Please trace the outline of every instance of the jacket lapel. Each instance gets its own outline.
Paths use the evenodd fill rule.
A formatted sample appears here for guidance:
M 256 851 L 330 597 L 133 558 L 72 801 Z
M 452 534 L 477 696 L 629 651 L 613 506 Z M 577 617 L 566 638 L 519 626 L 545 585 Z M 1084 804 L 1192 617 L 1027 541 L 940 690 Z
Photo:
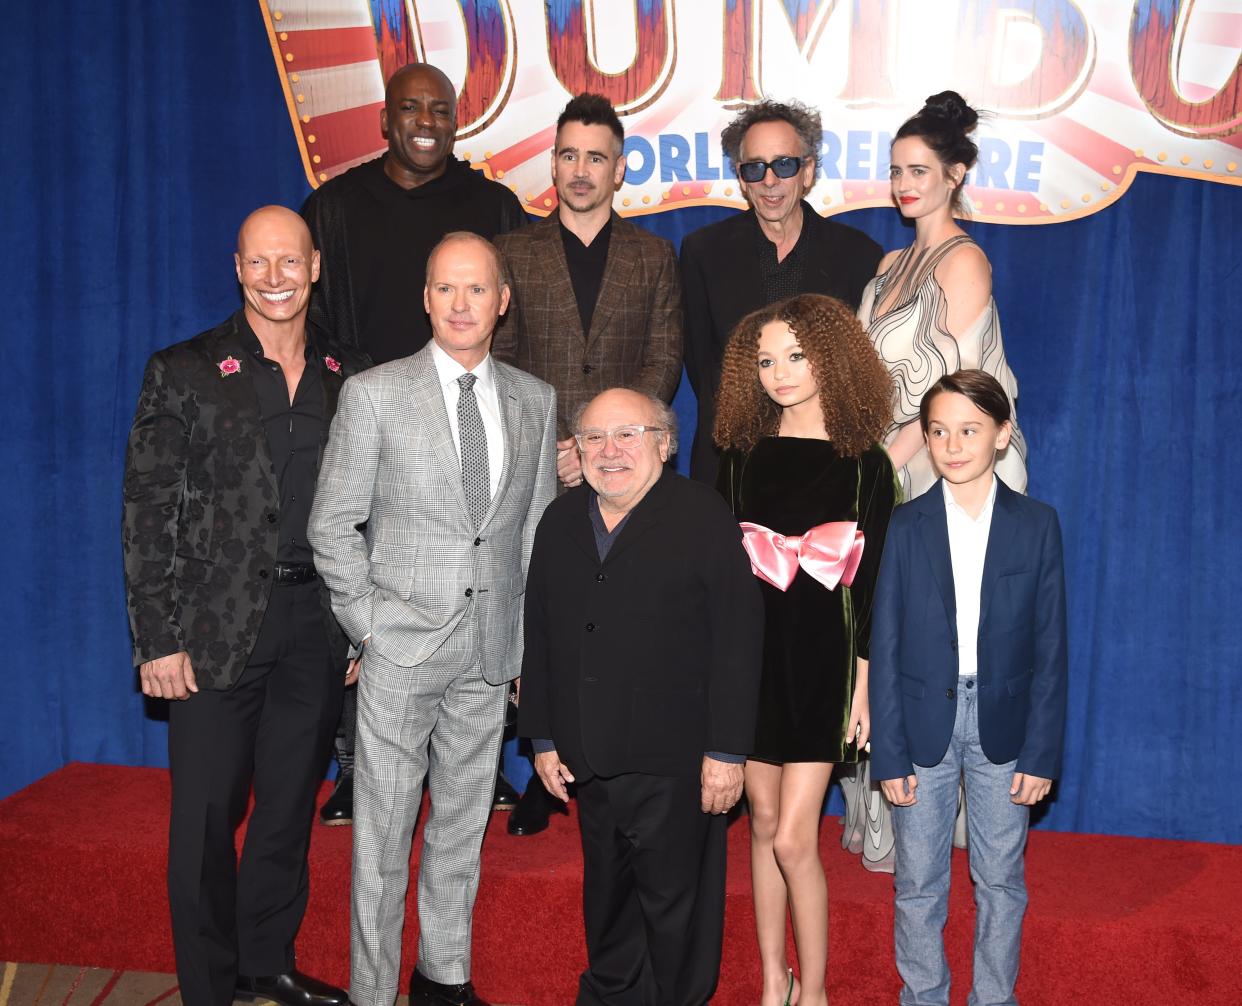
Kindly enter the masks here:
M 469 510 L 462 483 L 460 458 L 455 447 L 444 397 L 429 345 L 408 358 L 406 372 L 413 386 L 412 399 L 422 406 L 419 410 L 426 423 L 430 443 L 441 471 L 463 513 L 469 515 Z
M 598 297 L 592 314 L 590 331 L 586 336 L 586 343 L 589 348 L 606 328 L 612 316 L 631 294 L 630 279 L 637 265 L 639 251 L 628 226 L 613 210 L 612 219 L 612 230 Z
M 648 491 L 630 513 L 624 527 L 610 549 L 607 560 L 611 562 L 616 556 L 634 544 L 648 531 L 659 524 L 661 512 L 666 506 L 671 478 L 675 478 L 665 469 L 657 481 Z
M 237 372 L 220 378 L 218 393 L 212 396 L 218 408 L 229 412 L 239 427 L 252 431 L 256 450 L 255 463 L 269 484 L 272 498 L 280 499 L 269 443 L 263 424 L 250 368 L 256 366 L 255 357 L 242 340 L 239 329 L 239 319 L 243 316 L 240 310 L 227 323 L 217 330 L 207 348 L 214 366 L 231 356 L 239 362 L 240 368 Z
M 992 597 L 1004 563 L 1004 555 L 1012 549 L 1014 537 L 1018 530 L 1020 520 L 1016 505 L 1016 494 L 997 476 L 997 490 L 989 532 L 981 584 L 981 600 L 979 626 L 981 632 L 986 622 Z
M 339 360 L 333 357 L 337 364 L 338 370 L 334 371 L 327 366 L 326 359 L 332 355 L 324 338 L 312 327 L 308 327 L 307 336 L 311 346 L 312 358 L 311 363 L 319 369 L 323 409 L 323 419 L 320 442 L 319 461 L 321 461 L 328 440 L 331 423 L 336 410 L 342 385 L 346 375 Z
M 492 358 L 492 372 L 499 404 L 504 448 L 501 474 L 486 517 L 483 522 L 484 528 L 495 514 L 500 502 L 507 494 L 514 470 L 515 460 L 519 452 L 521 437 L 521 404 L 516 389 L 504 373 L 501 364 Z
M 930 568 L 943 602 L 951 630 L 956 633 L 956 601 L 947 527 L 947 520 L 942 485 L 939 480 L 919 498 L 920 513 L 919 530 L 928 558 Z
M 531 226 L 540 228 L 541 261 L 548 263 L 548 267 L 542 271 L 542 277 L 550 288 L 550 303 L 555 305 L 562 330 L 572 334 L 585 341 L 576 299 L 569 276 L 568 266 L 560 231 L 559 219 L 556 213 L 552 213 L 542 221 Z

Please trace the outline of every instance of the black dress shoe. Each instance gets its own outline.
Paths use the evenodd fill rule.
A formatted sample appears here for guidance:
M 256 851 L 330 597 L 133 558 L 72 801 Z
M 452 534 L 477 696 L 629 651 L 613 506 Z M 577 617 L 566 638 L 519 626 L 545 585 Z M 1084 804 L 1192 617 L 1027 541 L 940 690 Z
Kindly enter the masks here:
M 532 776 L 525 791 L 510 816 L 506 829 L 510 835 L 521 837 L 536 834 L 547 829 L 551 812 L 568 813 L 567 807 L 547 793 L 538 776 Z
M 322 824 L 329 826 L 351 825 L 353 817 L 353 771 L 341 771 L 337 779 L 333 792 L 321 808 L 319 816 Z
M 503 774 L 498 771 L 497 775 L 492 809 L 496 811 L 512 811 L 520 796 Z
M 477 996 L 470 981 L 457 985 L 442 984 L 428 979 L 416 969 L 411 973 L 409 1006 L 490 1006 L 486 1001 Z
M 249 1002 L 259 999 L 266 999 L 283 1006 L 348 1006 L 349 1000 L 345 991 L 303 974 L 295 970 L 282 974 L 265 977 L 238 976 L 235 993 L 237 999 Z

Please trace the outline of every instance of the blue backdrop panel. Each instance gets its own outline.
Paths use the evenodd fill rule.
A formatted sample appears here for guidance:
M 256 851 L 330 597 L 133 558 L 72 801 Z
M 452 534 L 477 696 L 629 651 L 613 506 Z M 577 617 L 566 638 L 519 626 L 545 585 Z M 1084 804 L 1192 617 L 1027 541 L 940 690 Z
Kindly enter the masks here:
M 0 607 L 9 619 L 11 660 L 0 720 L 0 796 L 73 759 L 163 765 L 165 733 L 158 705 L 147 706 L 134 686 L 120 572 L 119 503 L 124 444 L 145 357 L 154 349 L 194 334 L 223 318 L 238 302 L 231 261 L 236 226 L 248 211 L 268 201 L 298 206 L 307 190 L 257 4 L 170 4 L 158 9 L 132 1 L 111 6 L 78 4 L 68 20 L 30 4 L 13 7 L 0 48 L 9 83 L 0 121 L 7 148 L 0 194 L 5 393 L 0 402 L 5 477 L 0 514 L 8 539 Z M 1242 188 L 1144 176 L 1118 204 L 1086 220 L 1054 226 L 973 228 L 991 259 L 1009 359 L 1020 381 L 1019 416 L 1031 446 L 1031 492 L 1062 512 L 1069 582 L 1072 688 L 1065 774 L 1043 827 L 1242 842 L 1242 813 L 1216 781 L 1242 776 L 1242 679 L 1236 630 L 1242 545 L 1238 528 L 1239 468 L 1230 462 L 1242 397 L 1237 327 L 1242 308 L 1236 237 L 1242 230 Z M 702 207 L 638 219 L 672 241 L 729 211 Z M 911 238 L 893 211 L 865 210 L 844 217 L 891 249 Z M 687 442 L 693 425 L 692 397 L 684 383 L 677 400 Z

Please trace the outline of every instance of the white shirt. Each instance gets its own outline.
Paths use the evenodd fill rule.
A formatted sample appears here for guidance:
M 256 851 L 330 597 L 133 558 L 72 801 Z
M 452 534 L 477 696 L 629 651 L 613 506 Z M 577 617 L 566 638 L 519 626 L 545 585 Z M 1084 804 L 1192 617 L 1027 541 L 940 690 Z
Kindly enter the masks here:
M 487 441 L 490 494 L 494 498 L 498 490 L 504 458 L 504 442 L 493 362 L 490 354 L 471 371 L 466 368 L 446 352 L 433 339 L 430 344 L 432 357 L 441 386 L 455 449 L 460 460 L 461 450 L 457 408 L 461 390 L 458 378 L 469 371 L 477 377 L 474 389 Z
M 977 647 L 980 615 L 982 578 L 997 487 L 994 475 L 991 489 L 978 518 L 973 518 L 955 501 L 949 482 L 941 482 L 944 494 L 955 597 L 959 675 L 975 676 L 977 672 Z

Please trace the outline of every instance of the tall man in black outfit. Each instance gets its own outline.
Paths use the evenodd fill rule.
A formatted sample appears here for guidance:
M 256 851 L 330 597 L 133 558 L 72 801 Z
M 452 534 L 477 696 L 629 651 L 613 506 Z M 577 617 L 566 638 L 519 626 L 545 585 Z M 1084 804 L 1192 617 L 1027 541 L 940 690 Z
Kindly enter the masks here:
M 591 400 L 574 426 L 586 483 L 565 493 L 548 507 L 536 533 L 527 582 L 519 733 L 533 739 L 536 769 L 549 793 L 566 801 L 566 783 L 576 782 L 584 861 L 583 902 L 589 965 L 580 980 L 577 1003 L 586 1006 L 700 1006 L 710 1000 L 717 983 L 723 936 L 726 822 L 723 815 L 741 796 L 744 757 L 753 745 L 763 630 L 762 600 L 733 515 L 717 493 L 669 471 L 664 465 L 677 442 L 673 411 L 657 399 L 628 389 L 611 389 Z
M 715 481 L 718 457 L 712 441 L 716 396 L 724 347 L 732 329 L 745 314 L 801 292 L 831 295 L 857 308 L 866 285 L 875 274 L 883 252 L 879 245 L 857 230 L 819 216 L 802 197 L 814 186 L 822 137 L 820 113 L 800 103 L 765 100 L 743 110 L 722 132 L 722 146 L 739 177 L 739 184 L 751 209 L 688 234 L 680 247 L 685 320 L 684 345 L 686 371 L 698 401 L 697 427 L 691 456 L 691 477 L 712 485 Z
M 376 365 L 414 354 L 432 338 L 428 318 L 422 310 L 409 311 L 410 292 L 422 289 L 429 251 L 449 232 L 466 230 L 491 238 L 522 225 L 527 220 L 518 199 L 508 188 L 485 177 L 452 155 L 456 129 L 456 96 L 450 80 L 431 64 L 412 63 L 395 72 L 388 82 L 379 124 L 388 144 L 387 152 L 328 181 L 309 196 L 301 210 L 322 257 L 320 275 L 312 300 L 310 318 L 345 343 L 362 349 Z M 348 688 L 335 746 L 340 771 L 336 788 L 320 813 L 324 824 L 349 824 L 352 819 L 356 689 Z M 498 777 L 509 807 L 517 795 Z
M 135 658 L 145 696 L 169 699 L 169 750 L 173 794 L 167 875 L 180 994 L 187 1006 L 224 1006 L 234 999 L 262 997 L 290 1006 L 341 1006 L 346 993 L 295 971 L 294 945 L 308 897 L 307 853 L 315 794 L 322 778 L 347 676 L 346 643 L 315 570 L 306 531 L 322 451 L 342 383 L 366 361 L 306 327 L 307 309 L 320 261 L 304 222 L 291 210 L 269 206 L 250 215 L 240 229 L 235 265 L 244 307 L 212 331 L 153 354 L 148 365 L 129 441 L 124 486 L 123 550 Z M 233 836 L 244 815 L 252 781 L 255 803 L 238 869 Z

